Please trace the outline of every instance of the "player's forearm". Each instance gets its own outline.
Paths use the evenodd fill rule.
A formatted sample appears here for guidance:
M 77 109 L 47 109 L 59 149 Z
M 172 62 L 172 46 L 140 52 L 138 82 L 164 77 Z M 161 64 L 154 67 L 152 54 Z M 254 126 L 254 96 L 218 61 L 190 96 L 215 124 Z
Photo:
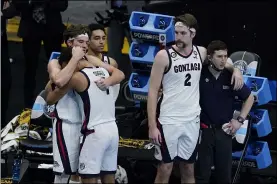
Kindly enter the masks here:
M 240 116 L 244 118 L 245 119 L 249 113 L 253 105 L 254 101 L 254 96 L 251 94 L 247 99 L 243 105 L 242 106 L 241 113 L 240 111 Z
M 45 89 L 45 93 L 46 99 L 47 97 L 49 93 L 49 91 L 50 93 L 52 89 L 51 88 L 51 81 L 49 81 L 46 86 Z
M 157 126 L 156 121 L 156 114 L 157 106 L 158 94 L 158 90 L 150 89 L 149 89 L 147 101 L 147 106 L 148 122 L 148 126 L 149 128 Z
M 78 60 L 75 58 L 71 58 L 71 59 L 67 65 L 67 66 L 57 73 L 53 75 L 52 75 L 51 79 L 53 83 L 54 82 L 57 87 L 61 88 L 63 87 L 68 83 L 72 76 L 77 66 Z M 51 74 L 50 75 L 51 77 Z
M 113 72 L 110 77 L 106 79 L 110 87 L 111 86 L 118 84 L 123 80 L 124 80 L 125 76 L 123 72 L 120 70 L 115 68 Z
M 232 73 L 235 71 L 233 70 L 238 70 L 240 69 L 233 67 L 235 66 L 227 62 L 225 65 L 225 68 Z
M 46 101 L 48 105 L 52 105 L 56 103 L 67 93 L 69 88 L 68 85 L 66 85 L 62 88 L 56 88 L 53 90 L 52 88 L 50 91 L 48 86 L 47 90 L 48 88 L 47 92 Z

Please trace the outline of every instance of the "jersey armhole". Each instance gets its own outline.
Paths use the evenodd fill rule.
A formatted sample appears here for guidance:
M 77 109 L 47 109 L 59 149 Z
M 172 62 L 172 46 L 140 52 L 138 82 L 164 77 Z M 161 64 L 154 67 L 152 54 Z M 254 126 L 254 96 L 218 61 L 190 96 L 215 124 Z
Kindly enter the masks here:
M 85 92 L 87 91 L 90 86 L 90 81 L 88 75 L 82 70 L 78 72 L 82 73 L 86 78 L 88 83 L 88 84 L 85 90 L 81 92 L 78 92 L 80 95 Z
M 166 49 L 166 51 L 168 55 L 169 62 L 168 67 L 164 72 L 164 74 L 168 73 L 169 69 L 170 70 L 172 63 L 171 57 L 168 49 Z
M 199 55 L 201 62 L 202 64 L 203 62 L 203 58 L 202 60 L 201 54 L 199 50 L 198 46 L 195 46 Z
M 107 58 L 108 63 L 110 66 L 110 57 L 106 56 Z

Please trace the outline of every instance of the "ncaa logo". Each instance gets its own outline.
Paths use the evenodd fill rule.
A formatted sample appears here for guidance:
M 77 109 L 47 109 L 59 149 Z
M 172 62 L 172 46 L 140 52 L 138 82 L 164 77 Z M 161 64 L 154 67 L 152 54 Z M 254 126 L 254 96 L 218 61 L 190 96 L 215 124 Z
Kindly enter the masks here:
M 164 34 L 159 34 L 159 42 L 161 43 L 165 43 L 166 41 L 166 35 Z
M 177 53 L 176 52 L 172 52 L 171 55 L 172 59 L 173 58 L 177 57 Z
M 53 118 L 55 115 L 54 116 L 55 105 L 45 105 L 43 109 L 44 114 L 49 118 Z

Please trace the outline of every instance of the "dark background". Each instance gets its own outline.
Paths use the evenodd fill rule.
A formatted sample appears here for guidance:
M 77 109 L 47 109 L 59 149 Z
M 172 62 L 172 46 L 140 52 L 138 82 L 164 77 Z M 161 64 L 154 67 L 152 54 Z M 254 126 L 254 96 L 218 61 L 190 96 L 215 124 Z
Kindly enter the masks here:
M 212 1 L 189 1 L 173 1 L 165 3 L 161 3 L 150 5 L 144 11 L 155 13 L 166 14 L 175 16 L 186 13 L 191 13 L 198 19 L 199 29 L 196 36 L 194 44 L 200 45 L 206 47 L 211 40 L 219 39 L 227 43 L 229 50 L 229 54 L 240 50 L 253 52 L 259 55 L 262 60 L 260 75 L 266 77 L 270 80 L 276 80 L 276 46 L 276 15 L 274 11 L 275 9 L 272 1 L 229 1 L 224 2 Z

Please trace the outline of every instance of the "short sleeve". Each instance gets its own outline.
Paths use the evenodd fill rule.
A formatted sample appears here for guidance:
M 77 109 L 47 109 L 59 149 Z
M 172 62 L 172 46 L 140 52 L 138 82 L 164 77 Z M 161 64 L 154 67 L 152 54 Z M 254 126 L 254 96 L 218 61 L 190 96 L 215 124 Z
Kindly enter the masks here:
M 238 96 L 240 100 L 243 100 L 244 101 L 250 96 L 251 92 L 250 88 L 244 84 L 242 88 L 239 90 L 233 91 L 235 92 L 235 96 Z

